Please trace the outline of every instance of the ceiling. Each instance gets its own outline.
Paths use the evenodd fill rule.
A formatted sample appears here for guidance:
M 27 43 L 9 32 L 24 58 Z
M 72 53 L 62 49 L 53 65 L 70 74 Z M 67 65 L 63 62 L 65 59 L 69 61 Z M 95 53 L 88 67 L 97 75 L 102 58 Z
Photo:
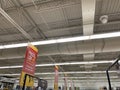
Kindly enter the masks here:
M 120 0 L 90 0 L 92 1 L 87 3 L 82 0 L 0 0 L 0 4 L 1 8 L 0 13 L 1 13 L 0 18 L 0 44 L 2 45 L 15 44 L 20 43 L 37 41 L 55 39 L 71 37 L 90 35 L 105 33 L 120 32 Z M 63 63 L 59 67 L 59 72 L 66 72 L 68 78 L 73 76 L 73 80 L 77 80 L 74 77 L 87 77 L 85 78 L 76 78 L 82 80 L 89 80 L 89 77 L 97 77 L 101 76 L 101 77 L 106 77 L 105 73 L 91 73 L 97 71 L 105 71 L 111 63 L 106 63 L 98 64 L 100 63 L 92 64 L 76 64 L 64 65 L 64 63 L 79 62 L 79 63 L 84 62 L 91 62 L 108 61 L 115 60 L 120 53 L 120 37 L 113 38 L 109 38 L 92 40 L 82 41 L 59 43 L 44 45 L 36 45 L 39 51 L 38 55 L 37 64 L 44 64 Z M 0 67 L 21 65 L 23 64 L 26 47 L 18 47 L 20 48 L 0 49 Z M 37 66 L 36 71 L 36 75 L 42 78 L 53 77 L 54 71 L 54 65 L 52 66 Z M 0 68 L 0 75 L 8 75 L 10 74 L 18 78 L 22 68 Z M 101 23 L 100 18 L 103 14 L 108 16 L 108 21 L 105 25 Z M 14 24 L 11 20 L 6 17 L 2 10 L 13 20 L 14 20 Z M 112 72 L 110 76 L 117 76 L 117 72 Z M 111 71 L 116 71 L 115 66 Z M 48 73 L 46 72 L 53 73 L 47 75 L 44 73 Z M 119 78 L 114 78 L 113 81 L 115 81 Z M 102 78 L 97 78 L 98 82 Z M 78 73 L 72 73 L 72 72 L 80 72 Z M 97 80 L 94 78 L 92 78 L 92 80 Z M 103 80 L 108 80 L 105 78 L 103 78 Z M 59 76 L 62 77 L 63 73 Z M 19 74 L 15 76 L 14 74 Z M 67 73 L 68 72 L 71 72 L 71 73 Z M 90 73 L 83 73 L 88 72 Z

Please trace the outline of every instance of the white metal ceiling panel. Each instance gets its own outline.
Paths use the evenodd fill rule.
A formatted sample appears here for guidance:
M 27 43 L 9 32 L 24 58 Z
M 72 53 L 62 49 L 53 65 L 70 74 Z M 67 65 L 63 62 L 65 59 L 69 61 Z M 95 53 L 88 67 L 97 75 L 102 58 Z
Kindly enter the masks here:
M 9 21 L 2 16 L 0 16 L 0 28 L 4 28 L 2 29 L 14 27 L 10 22 L 7 22 Z
M 25 18 L 23 14 L 24 14 L 21 9 L 17 9 L 19 10 L 15 10 L 13 11 L 8 13 L 9 16 L 17 23 L 21 26 L 25 26 L 30 25 L 30 24 L 26 18 Z
M 120 0 L 103 0 L 102 7 L 101 14 L 105 14 L 116 13 L 120 12 Z
M 71 35 L 70 31 L 66 30 L 67 31 L 62 32 L 64 31 L 57 31 L 51 32 L 53 31 L 49 32 L 44 32 L 47 37 L 57 37 L 66 36 L 70 35 L 71 37 Z
M 68 7 L 66 7 L 64 8 L 66 12 L 66 14 L 69 20 L 70 19 L 81 18 L 82 17 L 82 13 L 81 4 L 75 4 L 77 5 L 72 5 Z
M 98 25 L 95 26 L 95 31 L 93 32 L 98 33 L 104 33 L 111 32 L 120 31 L 120 21 L 119 23 L 113 24 L 100 25 L 96 26 Z
M 32 3 L 32 0 L 20 0 L 21 3 L 24 4 Z M 34 1 L 35 0 L 33 0 L 33 1 Z
M 41 12 L 38 12 L 34 7 L 33 7 L 26 8 L 27 11 L 35 22 L 38 24 L 46 23 L 44 22 L 44 18 L 42 18 L 42 17 L 41 14 L 42 16 Z
M 51 10 L 43 12 L 42 11 L 42 15 L 46 22 L 53 22 L 60 21 L 64 20 L 64 17 L 61 9 L 57 9 L 55 10 Z
M 14 5 L 11 0 L 1 0 L 0 3 L 1 3 L 1 7 L 4 9 L 12 7 L 14 7 Z

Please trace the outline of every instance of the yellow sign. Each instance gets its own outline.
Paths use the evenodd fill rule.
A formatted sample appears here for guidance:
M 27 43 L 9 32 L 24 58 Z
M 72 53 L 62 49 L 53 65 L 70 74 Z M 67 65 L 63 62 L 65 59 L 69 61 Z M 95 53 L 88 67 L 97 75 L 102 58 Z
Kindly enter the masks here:
M 54 83 L 54 90 L 58 90 L 58 83 Z
M 58 69 L 58 66 L 56 65 L 55 64 L 55 69 L 59 70 Z
M 26 86 L 30 87 L 34 85 L 34 78 L 30 76 L 27 75 L 25 85 Z M 23 86 L 24 81 L 25 77 L 25 75 L 26 73 L 22 71 L 20 79 L 20 86 Z

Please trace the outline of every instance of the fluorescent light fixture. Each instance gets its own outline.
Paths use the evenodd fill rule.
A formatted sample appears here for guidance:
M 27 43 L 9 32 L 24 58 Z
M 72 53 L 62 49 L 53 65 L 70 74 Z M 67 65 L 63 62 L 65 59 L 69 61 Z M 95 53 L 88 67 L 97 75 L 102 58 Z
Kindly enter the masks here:
M 80 41 L 87 40 L 100 39 L 107 38 L 120 37 L 120 32 L 112 32 L 114 33 L 110 33 L 98 34 L 86 36 L 79 36 L 75 37 L 63 38 L 58 39 L 46 40 L 42 41 L 30 42 L 31 44 L 36 45 L 45 45 L 49 44 L 62 43 L 69 42 Z M 18 44 L 1 45 L 0 48 L 1 49 L 15 48 L 21 47 L 24 47 L 28 45 L 28 43 L 20 43 Z
M 8 45 L 4 45 L 4 48 L 15 48 L 20 47 L 24 47 L 28 45 L 27 43 L 20 43 L 22 44 L 17 44 L 13 45 L 15 44 Z
M 15 44 L 3 45 L 0 46 L 0 49 L 6 49 L 13 48 L 24 47 L 28 45 L 28 43 L 18 43 L 20 44 Z
M 75 74 L 73 73 L 78 74 L 86 74 L 93 73 L 91 74 L 102 73 L 106 73 L 106 71 L 82 71 L 76 72 L 77 71 L 73 72 L 59 72 L 59 74 L 65 73 L 68 74 Z M 110 73 L 114 73 L 118 71 L 109 71 Z
M 56 39 L 56 43 L 62 43 L 67 42 L 80 41 L 85 40 L 89 40 L 89 36 L 80 36 L 78 37 L 65 38 L 61 39 Z
M 52 44 L 56 43 L 56 40 L 44 40 L 44 41 L 32 42 L 30 42 L 34 45 L 41 45 Z
M 35 75 L 48 75 L 55 74 L 55 72 L 49 72 L 45 73 L 35 73 Z M 63 74 L 63 72 L 59 72 L 59 74 Z
M 106 75 L 105 77 L 98 77 L 100 78 L 96 77 L 94 77 L 90 76 L 92 77 L 88 77 L 84 76 L 86 77 L 66 77 L 68 79 L 106 79 Z M 53 80 L 55 78 L 53 77 L 46 77 L 41 79 L 49 79 Z M 109 78 L 118 78 L 118 76 L 112 76 Z M 59 79 L 64 79 L 65 77 L 59 77 Z
M 96 82 L 98 83 L 98 82 L 102 82 L 103 83 L 104 82 L 104 83 L 107 83 L 109 81 L 105 79 L 90 79 L 89 81 L 88 79 L 83 79 L 83 80 L 76 80 L 76 79 L 72 80 L 73 81 L 75 82 L 75 84 L 78 83 L 78 85 L 82 84 L 81 87 L 86 87 L 86 84 L 88 85 L 88 84 L 91 85 L 90 83 L 96 83 Z M 117 81 L 119 84 L 120 80 L 116 80 L 116 79 L 111 79 L 112 82 L 116 83 Z M 51 80 L 49 79 L 47 80 L 49 83 L 54 82 L 54 80 Z M 59 83 L 62 83 L 63 84 L 64 80 L 61 79 L 61 80 L 59 80 Z M 69 85 L 70 84 L 71 85 L 71 80 L 67 80 Z M 87 86 L 87 87 L 92 87 L 92 86 Z M 82 83 L 84 83 L 84 85 Z M 93 84 L 92 84 L 93 85 Z
M 98 77 L 67 77 L 69 80 L 69 78 L 72 79 L 83 79 L 87 78 L 92 79 L 96 79 L 94 78 L 98 79 Z M 113 77 L 109 77 L 112 78 L 118 78 L 118 76 L 111 76 Z M 99 77 L 99 79 L 105 78 L 107 77 Z M 62 78 L 64 78 L 63 76 Z
M 91 35 L 90 38 L 91 39 L 100 39 L 107 38 L 120 37 L 120 32 L 114 32 L 110 33 L 106 33 L 102 34 Z
M 96 73 L 100 74 L 103 73 L 101 74 L 105 74 L 107 72 L 105 71 L 73 71 L 69 72 L 59 72 L 59 74 L 64 74 L 62 73 L 69 74 L 98 74 Z M 35 75 L 54 75 L 56 73 L 54 72 L 49 72 L 45 73 L 35 73 Z M 21 74 L 19 73 L 15 73 L 17 74 L 0 74 L 0 76 L 7 75 L 5 76 L 10 76 L 8 75 L 13 76 L 17 76 Z M 109 71 L 109 73 L 116 73 L 118 71 Z
M 18 73 L 16 74 L 0 74 L 0 76 L 19 76 L 21 74 Z
M 12 68 L 19 68 L 24 67 L 22 65 L 20 66 L 4 66 L 0 67 L 0 69 L 6 69 L 9 68 L 7 69 Z
M 106 60 L 108 61 L 92 61 L 78 62 L 70 62 L 58 63 L 44 64 L 37 64 L 36 67 L 42 67 L 53 66 L 58 65 L 59 66 L 72 65 L 78 65 L 91 64 L 100 64 L 109 63 L 113 63 L 115 61 L 113 60 L 108 60 L 110 61 Z M 0 69 L 6 69 L 9 68 L 7 69 L 14 68 L 22 68 L 24 66 L 20 65 L 17 65 L 19 66 L 4 66 L 0 67 Z
M 115 60 L 111 60 L 107 61 L 92 61 L 80 62 L 71 62 L 59 63 L 47 64 L 39 64 L 35 66 L 49 66 L 62 65 L 75 65 L 88 64 L 98 64 L 109 63 L 113 63 L 114 61 Z

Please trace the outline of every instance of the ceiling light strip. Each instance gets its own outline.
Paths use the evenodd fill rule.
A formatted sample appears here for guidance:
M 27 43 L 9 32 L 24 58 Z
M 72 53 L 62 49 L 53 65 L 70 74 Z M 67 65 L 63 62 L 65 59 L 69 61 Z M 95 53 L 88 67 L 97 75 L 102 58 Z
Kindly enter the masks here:
M 59 74 L 64 74 L 62 73 L 71 74 L 98 74 L 96 73 L 100 74 L 98 73 L 103 74 L 105 74 L 107 72 L 105 71 L 73 71 L 69 72 L 59 72 Z M 53 72 L 49 72 L 45 73 L 35 73 L 35 75 L 49 75 L 47 74 L 52 75 L 56 73 Z M 15 73 L 17 74 L 0 74 L 0 76 L 6 76 L 4 75 L 10 76 L 8 75 L 13 76 L 17 76 L 21 74 L 19 73 Z M 108 71 L 111 73 L 116 73 L 118 71 Z
M 80 41 L 87 40 L 100 39 L 107 38 L 120 37 L 120 32 L 112 32 L 114 33 L 110 33 L 98 34 L 86 36 L 70 37 L 71 38 L 63 38 L 50 40 L 38 41 L 34 42 L 30 42 L 31 44 L 36 45 L 45 45 L 49 44 L 62 43 L 69 42 Z M 16 48 L 20 47 L 24 47 L 28 45 L 28 43 L 21 43 L 17 44 L 13 44 L 5 45 L 0 45 L 0 49 Z
M 84 76 L 86 77 L 66 77 L 68 79 L 106 79 L 106 76 L 102 77 L 98 77 L 100 78 L 92 76 L 88 77 Z M 46 77 L 41 79 L 49 79 L 53 80 L 55 78 L 53 77 Z M 111 78 L 118 78 L 118 76 L 111 76 Z M 65 77 L 60 77 L 60 79 L 64 79 Z
M 99 64 L 112 63 L 115 61 L 113 60 L 109 60 L 105 61 L 88 61 L 84 62 L 86 61 L 82 62 L 68 62 L 62 63 L 58 63 L 44 64 L 37 64 L 36 67 L 42 67 L 53 66 L 57 65 L 61 66 L 70 65 L 78 65 L 91 64 Z M 4 66 L 0 67 L 0 69 L 4 69 L 17 68 L 22 68 L 24 66 L 20 65 L 17 65 L 19 66 Z

